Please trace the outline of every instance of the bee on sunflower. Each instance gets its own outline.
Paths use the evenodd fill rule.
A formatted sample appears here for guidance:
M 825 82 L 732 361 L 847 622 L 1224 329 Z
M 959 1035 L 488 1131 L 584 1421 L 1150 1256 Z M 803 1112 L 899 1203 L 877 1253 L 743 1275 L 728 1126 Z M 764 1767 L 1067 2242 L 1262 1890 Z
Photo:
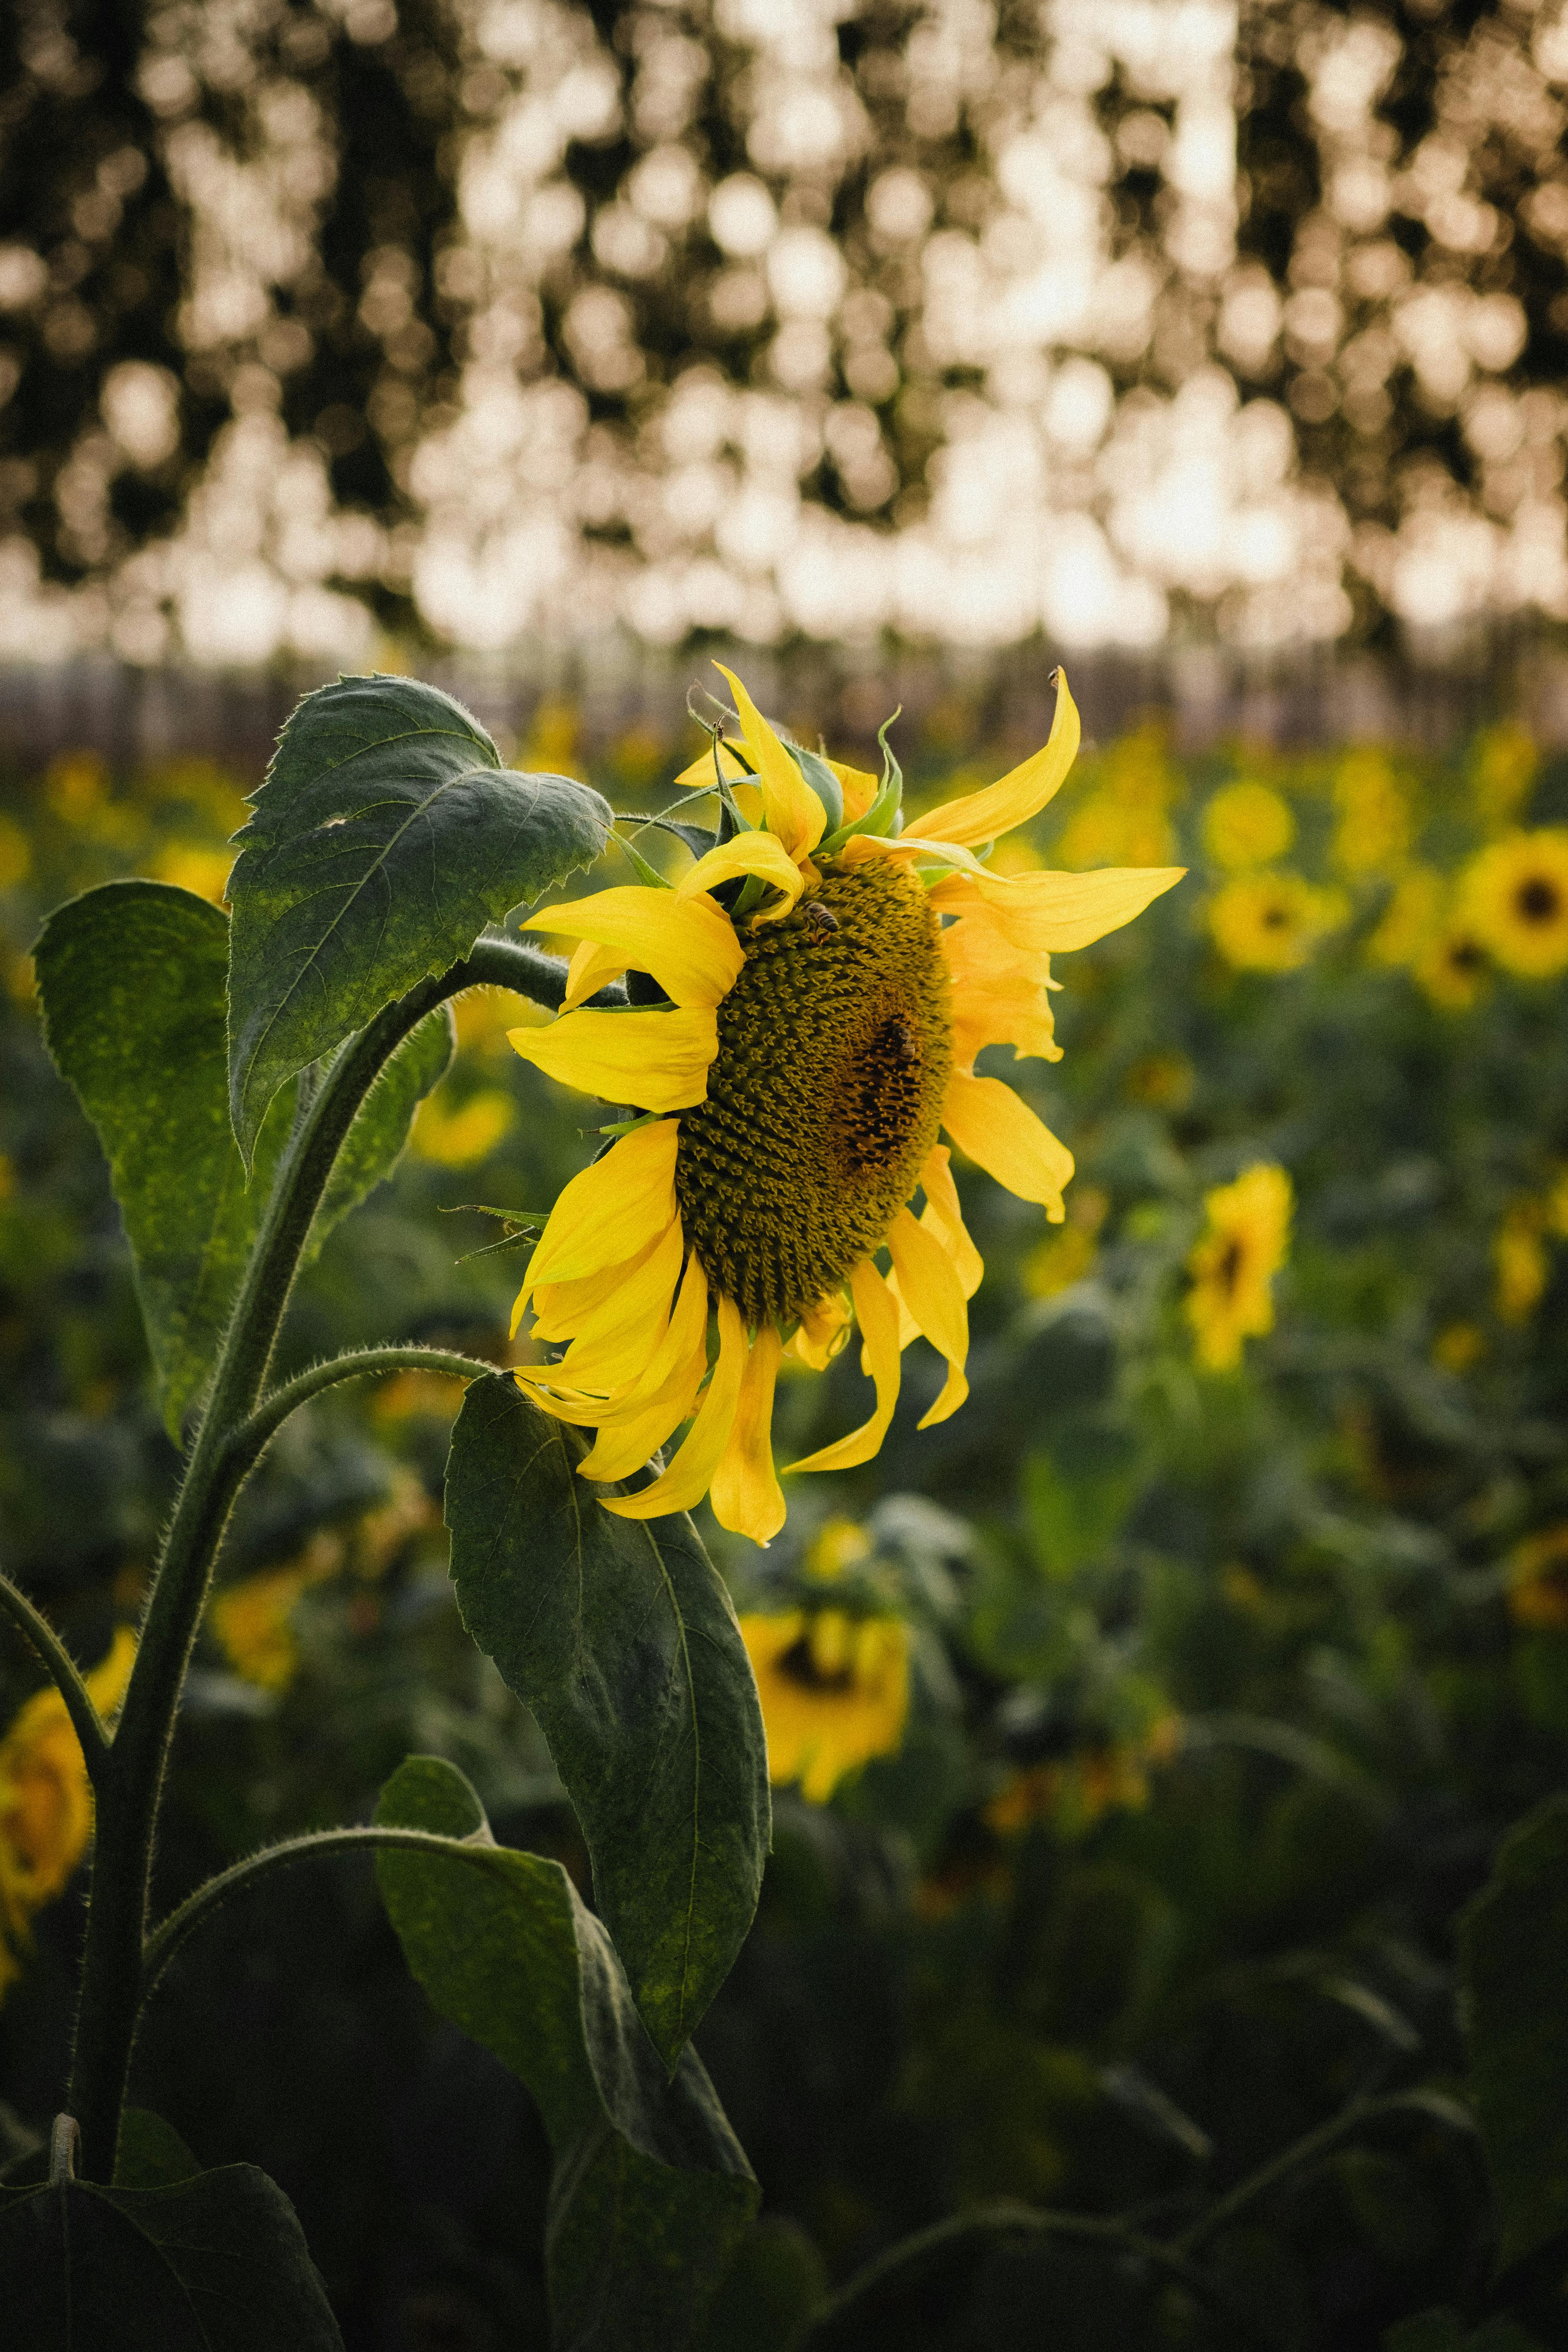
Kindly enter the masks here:
M 719 834 L 687 837 L 695 861 L 674 885 L 637 861 L 647 879 L 537 913 L 524 927 L 576 940 L 562 1014 L 551 1024 L 511 1032 L 516 1051 L 555 1080 L 638 1113 L 561 1193 L 530 1262 L 511 1327 L 531 1307 L 536 1339 L 568 1346 L 559 1361 L 517 1368 L 517 1381 L 545 1412 L 598 1433 L 579 1471 L 589 1480 L 622 1481 L 690 1421 L 669 1465 L 636 1493 L 601 1498 L 612 1513 L 641 1520 L 688 1508 L 708 1493 L 721 1525 L 766 1543 L 786 1517 L 770 1441 L 775 1381 L 785 1360 L 823 1370 L 858 1326 L 877 1404 L 862 1427 L 790 1466 L 796 1472 L 849 1469 L 878 1453 L 900 1393 L 901 1349 L 922 1333 L 947 1360 L 946 1382 L 921 1426 L 945 1420 L 966 1397 L 967 1311 L 983 1264 L 965 1229 L 942 1133 L 987 1172 L 1059 1223 L 1072 1156 L 1008 1086 L 973 1066 L 987 1045 L 1056 1060 L 1047 959 L 1123 926 L 1180 877 L 1180 868 L 996 874 L 975 854 L 1039 813 L 1068 774 L 1080 740 L 1078 715 L 1062 677 L 1047 744 L 1001 781 L 902 825 L 900 773 L 888 748 L 881 779 L 785 743 L 727 669 L 738 717 L 679 782 L 720 797 Z M 630 1005 L 600 1007 L 584 1001 L 627 973 Z

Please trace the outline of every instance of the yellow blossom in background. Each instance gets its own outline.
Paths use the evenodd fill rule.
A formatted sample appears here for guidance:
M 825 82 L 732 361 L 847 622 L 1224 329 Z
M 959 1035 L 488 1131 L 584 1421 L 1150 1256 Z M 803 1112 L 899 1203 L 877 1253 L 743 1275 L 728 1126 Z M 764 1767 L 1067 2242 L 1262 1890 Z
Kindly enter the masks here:
M 635 786 L 647 786 L 657 778 L 668 754 L 668 742 L 661 731 L 650 723 L 644 721 L 626 730 L 617 738 L 611 750 L 611 760 L 617 772 L 626 782 Z
M 415 1120 L 409 1139 L 417 1157 L 451 1170 L 474 1166 L 489 1155 L 514 1126 L 517 1107 L 510 1094 L 500 1088 L 484 1088 L 450 1108 L 437 1094 L 425 1097 Z
M 1210 899 L 1206 912 L 1211 934 L 1222 955 L 1234 968 L 1279 973 L 1298 969 L 1308 962 L 1322 937 L 1343 922 L 1349 910 L 1340 892 L 1318 887 L 1292 871 L 1272 871 L 1235 877 Z
M 174 842 L 162 850 L 153 861 L 153 876 L 220 905 L 226 901 L 227 878 L 234 863 L 234 852 L 227 847 L 216 848 L 188 842 Z
M 1472 929 L 1457 918 L 1444 924 L 1413 964 L 1415 976 L 1433 1003 L 1444 1011 L 1460 1012 L 1472 1008 L 1487 991 L 1491 979 L 1485 950 Z
M 254 1574 L 219 1590 L 208 1611 L 208 1625 L 232 1670 L 243 1679 L 267 1690 L 280 1691 L 290 1682 L 299 1664 L 299 1646 L 291 1622 L 293 1612 L 305 1591 L 334 1574 L 343 1563 L 346 1549 L 342 1534 L 321 1529 L 294 1561 Z
M 1478 814 L 1485 825 L 1492 827 L 1510 823 L 1518 815 L 1528 797 L 1540 764 L 1540 751 L 1530 731 L 1516 722 L 1505 722 L 1483 731 L 1476 745 L 1469 775 Z
M 805 1574 L 814 1579 L 826 1581 L 837 1580 L 846 1570 L 870 1557 L 874 1549 L 869 1536 L 858 1522 L 837 1515 L 826 1520 L 808 1547 L 804 1562 Z
M 0 889 L 14 888 L 27 878 L 31 866 L 31 850 L 26 837 L 19 827 L 5 816 L 0 815 Z
M 1187 1260 L 1192 1285 L 1184 1304 L 1184 1313 L 1194 1332 L 1197 1360 L 1206 1370 L 1232 1370 L 1240 1363 L 1245 1339 L 1266 1335 L 1275 1324 L 1271 1283 L 1288 1256 L 1293 1195 L 1289 1173 L 1275 1163 L 1258 1163 L 1231 1183 L 1205 1194 L 1206 1227 Z
M 1112 1811 L 1139 1811 L 1148 1805 L 1151 1769 L 1169 1762 L 1180 1749 L 1182 1719 L 1173 1713 L 1160 1717 L 1141 1741 L 1107 1742 L 1070 1756 L 1016 1769 L 984 1808 L 984 1820 L 1000 1836 L 1015 1836 L 1037 1823 L 1050 1822 L 1065 1836 L 1080 1835 Z
M 521 1002 L 509 992 L 489 988 L 468 990 L 451 1001 L 458 1051 L 500 1057 L 510 1053 L 508 1039 L 510 1029 L 518 1024 L 522 1013 Z
M 1031 1296 L 1041 1298 L 1054 1297 L 1090 1272 L 1098 1254 L 1098 1236 L 1110 1208 L 1109 1196 L 1098 1187 L 1078 1187 L 1069 1202 L 1065 1227 L 1042 1238 L 1024 1261 L 1022 1275 L 1024 1286 Z
M 1460 898 L 1464 916 L 1475 935 L 1498 964 L 1513 974 L 1532 978 L 1552 977 L 1568 969 L 1568 827 L 1510 833 L 1481 852 L 1460 877 Z
M 1514 1622 L 1531 1630 L 1568 1632 L 1568 1524 L 1562 1523 L 1531 1537 L 1516 1548 L 1509 1562 L 1508 1610 Z
M 840 1780 L 875 1756 L 894 1751 L 901 1742 L 909 1705 L 910 1631 L 898 1617 L 853 1618 L 840 1611 L 742 1615 L 740 1625 L 757 1681 L 766 1734 L 770 1777 L 777 1784 L 798 1782 L 807 1802 L 826 1804 Z
M 1540 1203 L 1528 1201 L 1516 1203 L 1502 1218 L 1492 1243 L 1497 1312 L 1503 1322 L 1517 1326 L 1529 1321 L 1546 1286 L 1550 1273 L 1550 1260 L 1543 1238 L 1544 1214 Z
M 540 771 L 571 773 L 580 740 L 580 717 L 575 704 L 546 698 L 535 708 L 524 742 L 518 753 L 516 765 L 526 772 Z
M 26 1700 L 0 1743 L 0 1995 L 20 1972 L 34 1914 L 63 1892 L 86 1849 L 92 1825 L 92 1798 L 81 1747 L 58 1691 L 51 1685 Z M 124 1627 L 118 1629 L 106 1657 L 83 1678 L 100 1715 L 110 1720 L 123 1698 L 135 1656 L 135 1636 Z
M 1055 851 L 1066 866 L 1167 865 L 1173 854 L 1173 836 L 1168 814 L 1180 791 L 1180 780 L 1169 756 L 1166 730 L 1161 723 L 1145 723 L 1109 749 L 1098 764 L 1095 787 L 1058 838 Z
M 1432 1347 L 1432 1359 L 1442 1369 L 1457 1376 L 1464 1375 L 1485 1353 L 1487 1342 L 1483 1331 L 1471 1322 L 1458 1321 L 1444 1328 L 1435 1338 Z
M 421 1415 L 447 1420 L 454 1419 L 462 1402 L 463 1386 L 452 1376 L 421 1369 L 406 1369 L 377 1385 L 370 1411 L 378 1422 L 394 1424 Z
M 1125 1084 L 1128 1098 L 1175 1112 L 1185 1108 L 1192 1100 L 1195 1086 L 1195 1072 L 1190 1060 L 1178 1054 L 1159 1054 L 1143 1057 L 1128 1070 Z
M 107 763 L 98 752 L 85 750 L 58 754 L 46 772 L 44 786 L 44 799 L 51 813 L 68 824 L 77 824 L 100 807 L 107 795 L 110 775 Z
M 1273 863 L 1289 851 L 1296 835 L 1295 819 L 1286 801 L 1269 786 L 1254 781 L 1240 781 L 1220 789 L 1209 801 L 1204 814 L 1203 838 L 1209 858 L 1228 871 L 1241 871 Z
M 1332 787 L 1337 820 L 1331 853 L 1334 866 L 1349 877 L 1357 878 L 1396 872 L 1408 858 L 1413 843 L 1414 823 L 1409 799 L 1385 751 L 1361 746 L 1347 752 L 1339 764 Z
M 1441 930 L 1448 907 L 1450 887 L 1443 875 L 1428 866 L 1415 866 L 1402 874 L 1390 898 L 1380 925 L 1366 945 L 1369 960 L 1386 966 L 1414 968 L 1429 951 Z

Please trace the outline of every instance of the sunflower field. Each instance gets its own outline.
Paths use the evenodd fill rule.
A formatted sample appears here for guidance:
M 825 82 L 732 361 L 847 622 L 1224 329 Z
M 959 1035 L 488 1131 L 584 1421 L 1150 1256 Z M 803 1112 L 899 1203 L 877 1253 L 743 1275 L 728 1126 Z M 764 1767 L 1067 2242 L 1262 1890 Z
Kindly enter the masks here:
M 1045 807 L 1000 834 L 981 882 L 954 816 L 1035 756 L 956 701 L 889 735 L 905 773 L 905 840 L 953 845 L 936 911 L 974 924 L 996 880 L 1150 868 L 1162 877 L 1010 1012 L 921 1136 L 925 1217 L 890 1202 L 892 1271 L 853 1276 L 862 1347 L 827 1325 L 737 1349 L 723 1432 L 673 1441 L 661 1511 L 690 1509 L 737 1614 L 765 1727 L 773 1832 L 754 1920 L 696 2033 L 702 2119 L 626 2159 L 687 2184 L 655 2287 L 602 2287 L 557 2156 L 562 2100 L 498 2032 L 468 2032 L 406 1870 L 331 1853 L 207 1907 L 149 1995 L 135 2045 L 115 2194 L 164 2196 L 200 2167 L 260 2166 L 287 2194 L 350 2352 L 658 2346 L 661 2352 L 1552 2352 L 1568 2332 L 1568 761 L 1500 721 L 1436 754 L 1369 742 L 1296 752 L 1245 742 L 1179 755 L 1157 719 L 1083 749 Z M 624 973 L 636 1033 L 639 950 L 582 928 L 580 876 L 503 927 L 573 960 L 563 1013 L 481 980 L 452 1001 L 452 1053 L 405 1087 L 397 1130 L 304 1265 L 280 1348 L 284 1374 L 403 1335 L 424 1357 L 321 1391 L 275 1430 L 234 1512 L 178 1716 L 152 1875 L 155 1916 L 270 1842 L 375 1820 L 542 1856 L 581 1916 L 605 1895 L 560 1725 L 457 1603 L 463 1374 L 517 1366 L 486 1391 L 574 1416 L 547 1344 L 594 1339 L 603 1265 L 566 1248 L 574 1180 L 665 1149 L 645 1112 L 717 1113 L 682 1065 L 626 1076 L 629 1122 L 592 1054 L 552 1043 Z M 145 877 L 217 940 L 250 777 L 193 759 L 123 771 L 85 751 L 0 780 L 0 1571 L 59 1635 L 101 1717 L 122 1704 L 178 1477 L 203 1300 L 142 1319 L 157 1268 L 132 1255 L 98 1137 L 44 1043 L 34 950 L 50 911 L 101 886 Z M 68 2064 L 94 1810 L 78 1728 L 16 1622 L 0 1629 L 0 2245 L 15 2190 L 43 2180 Z M 646 969 L 729 951 L 714 913 L 673 919 L 689 842 L 631 821 L 668 808 L 704 750 L 699 733 L 581 746 L 571 709 L 550 706 L 515 765 L 574 772 L 627 815 L 588 886 L 625 903 L 662 889 Z M 689 1413 L 708 1361 L 700 1331 L 649 1405 L 629 1283 L 614 1288 L 601 1459 L 646 1458 Z M 854 893 L 830 877 L 777 937 L 847 950 Z M 1010 1089 L 1009 1136 L 1058 1138 L 1058 1181 L 1025 1183 L 977 1110 Z M 752 1179 L 722 1191 L 741 1118 L 680 1213 L 739 1229 Z M 876 1115 L 909 1083 L 921 1041 L 883 1024 Z M 708 1001 L 661 981 L 709 1065 L 724 969 Z M 844 836 L 879 803 L 872 772 L 834 767 Z M 148 981 L 128 937 L 107 1001 L 134 1024 Z M 848 870 L 893 904 L 904 868 L 879 851 Z M 136 1146 L 161 1149 L 154 1070 Z M 731 856 L 729 907 L 764 877 Z M 1002 987 L 976 946 L 974 1003 Z M 665 1324 L 681 1260 L 658 1258 Z M 653 1265 L 672 1210 L 636 1242 Z

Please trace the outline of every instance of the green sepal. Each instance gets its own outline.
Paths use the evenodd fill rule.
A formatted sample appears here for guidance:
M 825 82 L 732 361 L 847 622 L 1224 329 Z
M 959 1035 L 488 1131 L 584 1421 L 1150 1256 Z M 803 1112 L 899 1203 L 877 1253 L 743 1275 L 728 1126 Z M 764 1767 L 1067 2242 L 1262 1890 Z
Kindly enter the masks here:
M 879 791 L 868 807 L 859 818 L 845 824 L 820 844 L 816 855 L 831 855 L 851 838 L 863 835 L 882 837 L 895 837 L 901 829 L 902 771 L 888 740 L 889 730 L 900 714 L 897 709 L 879 730 L 879 740 L 884 755 L 883 775 Z
M 787 742 L 785 746 L 800 769 L 804 778 L 822 802 L 825 813 L 825 834 L 831 835 L 844 826 L 843 786 L 826 761 L 819 755 Z
M 0 2280 L 4 2280 L 5 2340 L 32 2352 L 342 2352 L 342 2339 L 290 2203 L 275 2183 L 251 2165 L 233 2165 L 157 2187 L 107 2189 L 74 2180 L 0 2193 Z
M 653 2042 L 670 2067 L 731 1968 L 754 1914 L 771 1830 L 765 1742 L 754 1679 L 730 1599 L 687 1516 L 631 1522 L 605 1510 L 601 1500 L 627 1491 L 577 1476 L 586 1448 L 580 1433 L 535 1407 L 509 1374 L 471 1382 L 453 1433 L 445 1504 L 458 1607 L 469 1633 L 537 1717 L 577 1813 L 593 1864 L 595 1894 Z
M 440 2013 L 490 2052 L 528 2087 L 538 2105 L 553 2154 L 545 2248 L 554 2347 L 562 2352 L 682 2352 L 700 2343 L 708 2306 L 744 2238 L 758 2204 L 757 2186 L 698 2056 L 684 2050 L 670 2080 L 643 2030 L 612 1943 L 558 1864 L 495 1845 L 479 1798 L 457 1769 L 435 1758 L 410 1758 L 384 1789 L 376 1822 L 417 1828 L 451 1842 L 447 1852 L 384 1849 L 375 1863 L 383 1897 L 412 1971 Z
M 648 861 L 637 851 L 626 835 L 617 830 L 613 835 L 616 845 L 628 860 L 641 883 L 647 887 L 663 889 L 673 889 L 674 886 Z

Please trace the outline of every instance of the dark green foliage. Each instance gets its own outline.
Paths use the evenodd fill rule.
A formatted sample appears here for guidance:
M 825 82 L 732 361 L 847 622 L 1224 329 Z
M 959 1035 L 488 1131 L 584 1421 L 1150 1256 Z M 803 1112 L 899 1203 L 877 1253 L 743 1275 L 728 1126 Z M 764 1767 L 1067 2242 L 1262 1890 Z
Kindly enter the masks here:
M 600 1507 L 598 1489 L 574 1475 L 585 1450 L 579 1433 L 535 1408 L 508 1378 L 471 1385 L 453 1437 L 445 1499 L 458 1605 L 469 1632 L 538 1717 L 577 1811 L 593 1861 L 595 1892 L 651 2036 L 670 2065 L 731 1969 L 755 1908 L 770 1829 L 765 1745 L 756 1691 L 731 1601 L 688 1517 L 628 1522 Z
M 282 1085 L 422 980 L 457 963 L 487 925 L 591 861 L 605 846 L 611 814 L 598 794 L 565 777 L 520 774 L 502 766 L 491 739 L 447 696 L 411 679 L 346 677 L 305 698 L 288 723 L 246 828 L 229 885 L 234 914 L 229 979 L 230 1101 L 236 1133 L 248 1161 L 268 1105 Z
M 1551 1799 L 1503 1843 L 1491 1884 L 1469 1909 L 1463 1932 L 1468 2038 L 1477 2109 L 1501 2221 L 1500 2263 L 1510 2266 L 1568 2230 L 1568 1796 Z
M 232 1133 L 227 1105 L 225 992 L 229 927 L 221 911 L 188 892 L 159 882 L 110 883 L 65 905 L 47 923 L 36 956 L 48 1046 L 99 1132 L 125 1225 L 167 1426 L 174 1436 L 209 1375 L 293 1114 L 293 1088 L 277 1097 L 263 1125 L 249 1184 Z M 341 1156 L 311 1238 L 314 1247 L 396 1164 L 416 1104 L 445 1071 L 451 1054 L 451 1016 L 443 1006 L 414 1033 L 374 1088 Z
M 276 2185 L 255 2167 L 236 2164 L 167 2186 L 106 2189 L 78 2182 L 0 2194 L 0 2265 L 7 2339 L 34 2352 L 342 2352 L 342 2341 L 291 2206 Z
M 411 1758 L 383 1791 L 377 1821 L 425 1829 L 453 1841 L 449 1854 L 386 1850 L 377 1859 L 378 1880 L 411 1969 L 438 2010 L 527 2084 L 542 2114 L 555 2159 L 546 2230 L 555 2352 L 679 2352 L 697 2341 L 708 2304 L 756 2210 L 754 2179 L 695 2053 L 683 2050 L 670 2082 L 644 2032 L 612 1944 L 558 1864 L 494 1845 L 479 1801 L 457 1769 L 432 1758 Z

